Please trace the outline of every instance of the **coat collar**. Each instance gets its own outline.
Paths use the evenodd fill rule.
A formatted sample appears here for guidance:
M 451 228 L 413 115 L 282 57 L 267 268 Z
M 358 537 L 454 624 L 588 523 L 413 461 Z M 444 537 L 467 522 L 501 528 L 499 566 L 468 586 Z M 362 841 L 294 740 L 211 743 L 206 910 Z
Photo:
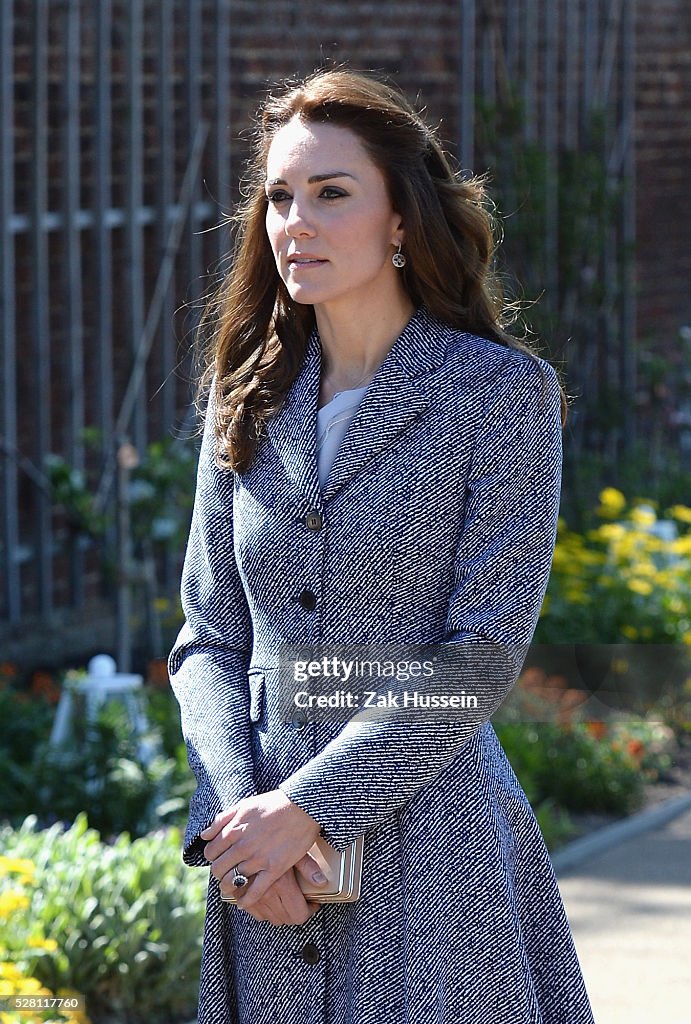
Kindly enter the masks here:
M 361 470 L 393 442 L 429 405 L 430 400 L 420 389 L 418 378 L 441 366 L 445 356 L 448 327 L 434 318 L 422 306 L 413 315 L 377 370 L 339 448 L 324 491 L 319 488 L 316 449 L 317 412 L 321 367 L 321 345 L 316 328 L 309 338 L 303 363 L 278 413 L 267 424 L 267 433 L 289 477 L 310 508 L 320 509 Z

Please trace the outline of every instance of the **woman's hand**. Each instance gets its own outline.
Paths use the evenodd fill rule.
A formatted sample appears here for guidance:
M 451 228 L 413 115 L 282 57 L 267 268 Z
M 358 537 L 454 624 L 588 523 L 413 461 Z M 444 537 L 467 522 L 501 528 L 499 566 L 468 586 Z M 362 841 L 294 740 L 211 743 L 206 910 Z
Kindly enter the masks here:
M 295 804 L 279 789 L 244 799 L 216 818 L 212 825 L 200 834 L 207 841 L 203 854 L 212 863 L 211 872 L 225 890 L 238 893 L 238 906 L 245 910 L 254 909 L 275 882 L 304 857 L 319 835 L 320 827 L 318 822 Z M 242 874 L 254 877 L 241 893 L 232 888 L 233 867 L 237 867 Z M 277 905 L 271 900 L 272 913 L 277 911 Z M 282 893 L 287 893 L 285 886 L 290 883 L 283 883 Z
M 274 925 L 302 925 L 321 909 L 321 904 L 306 900 L 299 886 L 296 875 L 297 867 L 290 869 L 276 880 L 262 897 L 245 911 L 259 921 L 265 920 Z

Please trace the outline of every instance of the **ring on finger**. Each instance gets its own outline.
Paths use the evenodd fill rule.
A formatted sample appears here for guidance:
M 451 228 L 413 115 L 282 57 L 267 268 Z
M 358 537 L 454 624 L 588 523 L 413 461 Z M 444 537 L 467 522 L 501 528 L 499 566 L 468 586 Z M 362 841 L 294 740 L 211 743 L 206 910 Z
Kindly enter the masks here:
M 248 884 L 248 879 L 246 875 L 239 871 L 237 866 L 233 866 L 232 870 L 233 872 L 233 884 L 236 888 L 240 888 Z

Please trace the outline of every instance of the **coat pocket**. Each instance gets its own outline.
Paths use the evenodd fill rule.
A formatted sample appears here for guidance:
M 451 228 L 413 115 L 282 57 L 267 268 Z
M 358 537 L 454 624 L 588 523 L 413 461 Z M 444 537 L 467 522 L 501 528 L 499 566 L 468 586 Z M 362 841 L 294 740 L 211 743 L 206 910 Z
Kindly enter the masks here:
M 250 670 L 248 674 L 250 698 L 249 715 L 251 723 L 259 723 L 263 717 L 265 705 L 265 676 L 264 672 L 255 670 Z

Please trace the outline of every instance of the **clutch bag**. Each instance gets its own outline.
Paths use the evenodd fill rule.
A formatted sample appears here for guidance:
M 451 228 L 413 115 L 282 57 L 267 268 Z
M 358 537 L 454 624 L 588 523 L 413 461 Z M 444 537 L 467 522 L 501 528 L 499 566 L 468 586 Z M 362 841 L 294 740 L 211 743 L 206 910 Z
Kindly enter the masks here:
M 320 836 L 308 852 L 327 879 L 327 884 L 319 886 L 307 881 L 298 873 L 296 877 L 299 885 L 307 901 L 326 903 L 354 902 L 360 897 L 364 836 L 359 836 L 344 851 L 338 851 Z M 233 894 L 229 896 L 221 896 L 223 901 L 233 903 L 237 901 L 237 896 Z

